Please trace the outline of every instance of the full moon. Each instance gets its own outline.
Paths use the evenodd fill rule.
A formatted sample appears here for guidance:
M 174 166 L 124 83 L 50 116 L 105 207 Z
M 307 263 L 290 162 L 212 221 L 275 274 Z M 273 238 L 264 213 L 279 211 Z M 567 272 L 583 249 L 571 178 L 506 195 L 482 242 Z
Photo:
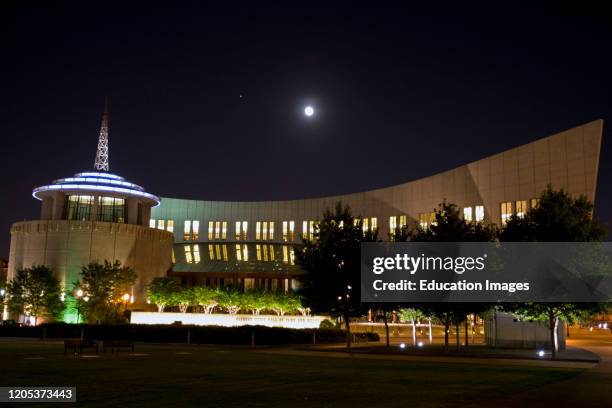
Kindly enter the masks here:
M 305 115 L 310 117 L 311 116 L 314 114 L 314 108 L 310 106 L 306 106 L 304 110 Z

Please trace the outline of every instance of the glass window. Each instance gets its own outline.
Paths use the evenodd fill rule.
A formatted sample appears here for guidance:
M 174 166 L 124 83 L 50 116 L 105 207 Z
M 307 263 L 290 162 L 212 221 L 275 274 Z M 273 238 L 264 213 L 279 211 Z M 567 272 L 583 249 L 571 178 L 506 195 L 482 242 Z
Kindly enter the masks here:
M 221 239 L 226 240 L 227 238 L 227 221 L 223 221 L 222 224 Z
M 215 224 L 215 233 L 214 235 L 216 240 L 220 239 L 221 229 L 221 223 L 220 221 L 216 221 Z
M 485 213 L 484 210 L 484 206 L 480 205 L 479 205 L 475 207 L 475 212 L 476 218 L 474 219 L 478 222 L 480 222 L 484 220 Z
M 167 223 L 166 230 L 169 232 L 173 232 L 174 230 L 174 221 L 172 220 L 168 220 Z
M 377 224 L 377 217 L 372 217 L 371 220 L 371 230 L 374 231 L 378 229 Z
M 149 227 L 151 228 L 155 228 L 156 226 L 156 220 L 154 219 L 150 219 L 149 222 Z
M 539 201 L 541 201 L 537 198 L 532 198 L 530 201 L 531 208 L 534 209 L 538 207 L 539 205 Z
M 213 221 L 209 221 L 208 226 L 208 240 L 212 241 L 214 238 L 214 223 Z
M 199 238 L 199 221 L 197 220 L 193 220 L 192 223 L 192 239 L 194 240 L 198 240 Z
M 193 258 L 196 264 L 199 263 L 200 263 L 201 259 L 200 257 L 199 244 L 198 246 L 197 244 L 193 246 Z
M 389 219 L 389 228 L 390 236 L 394 238 L 395 234 L 397 227 L 397 216 L 390 216 Z
M 521 201 L 516 201 L 515 206 L 516 204 L 516 216 L 519 218 L 523 218 L 525 215 L 527 211 L 527 201 L 525 200 L 519 200 Z
M 466 222 L 470 222 L 473 220 L 472 215 L 472 207 L 464 207 L 463 210 L 463 217 Z
M 125 219 L 125 214 L 127 214 L 126 204 L 125 200 L 121 198 L 111 197 L 98 197 L 98 220 L 105 222 L 124 223 Z
M 70 220 L 81 221 L 87 221 L 91 220 L 93 203 L 94 203 L 94 196 L 80 195 L 70 195 L 66 197 L 64 208 L 64 219 Z
M 510 218 L 512 215 L 512 202 L 502 202 L 500 205 L 501 218 L 501 222 L 502 226 L 504 226 Z
M 419 223 L 420 227 L 424 229 L 427 228 L 428 224 L 428 214 L 426 213 L 419 213 Z
M 407 223 L 407 219 L 406 215 L 400 215 L 399 220 L 399 228 L 403 228 L 406 227 Z
M 193 263 L 193 258 L 190 246 L 188 245 L 184 245 L 185 258 L 187 263 Z
M 161 219 L 159 221 L 158 219 L 157 229 L 164 230 L 165 228 L 165 221 Z
M 185 220 L 184 223 L 184 230 L 183 239 L 184 241 L 188 241 L 190 239 L 191 233 L 191 221 L 189 220 Z
M 255 238 L 256 240 L 260 240 L 261 238 L 261 223 L 262 222 L 258 221 L 256 223 L 256 236 Z

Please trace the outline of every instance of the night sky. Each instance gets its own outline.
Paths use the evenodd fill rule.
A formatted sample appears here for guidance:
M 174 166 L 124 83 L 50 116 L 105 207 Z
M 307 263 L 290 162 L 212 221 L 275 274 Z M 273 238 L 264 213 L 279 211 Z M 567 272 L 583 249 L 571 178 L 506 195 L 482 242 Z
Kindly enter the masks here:
M 57 178 L 92 169 L 104 96 L 110 97 L 110 169 L 160 196 L 217 200 L 268 200 L 312 197 L 360 191 L 399 183 L 440 172 L 601 117 L 605 120 L 595 216 L 605 221 L 612 219 L 612 67 L 610 14 L 597 10 L 577 16 L 551 16 L 536 10 L 484 15 L 437 11 L 362 8 L 302 9 L 208 8 L 202 4 L 180 2 L 184 6 L 171 9 L 146 2 L 131 6 L 89 2 L 16 2 L 12 7 L 3 4 L 0 130 L 1 134 L 0 181 L 3 189 L 0 220 L 0 257 L 8 257 L 10 223 L 39 217 L 39 202 L 31 197 L 31 189 Z M 306 119 L 303 108 L 310 103 L 317 112 Z

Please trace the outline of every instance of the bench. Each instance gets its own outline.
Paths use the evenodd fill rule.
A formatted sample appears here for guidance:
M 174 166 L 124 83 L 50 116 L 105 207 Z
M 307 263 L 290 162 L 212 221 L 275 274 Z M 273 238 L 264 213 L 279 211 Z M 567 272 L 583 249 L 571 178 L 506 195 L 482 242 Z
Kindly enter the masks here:
M 98 354 L 98 342 L 92 340 L 73 339 L 69 340 L 64 340 L 64 356 L 69 348 L 70 349 L 73 350 L 74 355 L 83 354 L 83 349 L 95 349 L 96 354 Z
M 132 353 L 134 353 L 134 345 L 133 341 L 129 340 L 104 340 L 103 343 L 103 352 L 105 352 L 107 347 L 111 348 L 111 352 L 118 351 L 122 348 L 126 348 L 131 349 Z

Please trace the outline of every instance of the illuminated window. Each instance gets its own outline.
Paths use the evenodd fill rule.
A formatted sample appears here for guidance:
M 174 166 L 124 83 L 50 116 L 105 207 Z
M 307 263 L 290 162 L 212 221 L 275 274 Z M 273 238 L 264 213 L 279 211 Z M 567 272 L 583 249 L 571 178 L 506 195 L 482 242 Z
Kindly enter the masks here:
M 127 214 L 127 205 L 125 200 L 120 198 L 112 197 L 98 197 L 97 202 L 98 206 L 97 210 L 98 212 L 97 217 L 98 221 L 119 223 L 124 223 L 125 218 L 125 214 Z M 88 197 L 86 196 L 80 196 L 83 197 Z
M 539 201 L 541 201 L 537 198 L 534 198 L 530 200 L 530 204 L 532 209 L 534 209 L 538 207 L 539 205 Z
M 149 222 L 149 227 L 152 228 L 156 228 L 156 220 L 154 219 L 150 219 Z
M 515 206 L 516 204 L 516 214 L 517 218 L 523 218 L 525 215 L 527 211 L 527 201 L 525 200 L 519 200 L 521 201 L 516 201 Z
M 190 239 L 191 233 L 191 221 L 189 220 L 185 220 L 184 223 L 184 231 L 183 240 L 186 241 Z
M 374 231 L 378 229 L 377 222 L 377 217 L 372 217 L 371 220 L 371 230 Z
M 247 238 L 247 234 L 248 222 L 246 221 L 236 221 L 236 227 L 235 236 L 236 240 L 246 240 Z
M 208 224 L 208 240 L 210 241 L 214 239 L 214 223 L 213 221 L 209 221 Z
M 223 221 L 222 224 L 221 239 L 226 240 L 227 238 L 227 221 Z
M 92 212 L 94 201 L 94 196 L 78 195 L 70 195 L 65 198 L 63 214 L 63 219 L 79 221 L 87 221 L 95 218 L 95 214 L 92 216 Z
M 394 238 L 395 234 L 397 227 L 397 216 L 390 216 L 389 219 L 389 226 L 390 236 Z
M 484 220 L 485 213 L 484 212 L 484 206 L 480 205 L 479 205 L 475 207 L 475 220 L 478 222 L 480 222 Z
M 259 220 L 256 224 L 256 240 L 274 240 L 274 222 L 272 221 L 268 222 L 268 221 L 259 222 Z
M 353 225 L 354 226 L 356 227 L 358 225 L 361 220 L 360 218 L 354 218 Z
M 201 259 L 200 260 L 200 255 L 199 244 L 198 246 L 197 244 L 193 246 L 193 258 L 196 264 L 199 263 L 200 263 Z
M 315 222 L 316 221 L 303 221 L 302 233 L 304 238 L 312 240 L 314 236 Z
M 294 265 L 295 263 L 295 255 L 293 247 L 287 246 L 288 245 L 283 245 L 283 263 L 286 264 Z
M 289 241 L 290 242 L 294 241 L 295 222 L 293 221 L 283 221 L 282 227 L 283 229 L 282 234 L 283 232 L 283 241 L 285 242 Z
M 268 247 L 265 245 L 263 245 L 263 260 L 266 262 L 268 262 Z
M 434 226 L 437 225 L 436 217 L 436 213 L 435 212 L 431 212 L 429 215 L 429 219 L 430 225 Z
M 215 232 L 214 236 L 216 240 L 220 239 L 221 229 L 221 223 L 220 221 L 216 221 L 215 224 Z
M 225 244 L 223 244 L 222 247 L 223 256 L 223 260 L 227 262 L 228 260 L 228 254 L 227 245 Z
M 470 222 L 473 220 L 472 213 L 472 207 L 464 207 L 463 210 L 463 215 L 464 221 L 469 222 Z
M 510 218 L 512 215 L 512 202 L 504 202 L 500 204 L 501 214 L 501 222 L 502 226 L 504 226 Z
M 209 258 L 211 261 L 215 260 L 214 249 L 214 245 L 210 244 L 208 246 L 209 254 Z
M 246 262 L 249 260 L 248 247 L 246 244 L 243 244 L 242 247 L 242 260 Z
M 167 221 L 166 230 L 169 232 L 173 232 L 174 230 L 174 222 L 173 220 L 169 220 Z
M 215 246 L 215 252 L 216 258 L 217 260 L 221 260 L 221 245 L 217 244 Z
M 171 260 L 173 264 L 176 264 L 176 259 L 175 255 L 174 248 L 172 248 L 171 255 Z
M 269 251 L 270 261 L 275 261 L 275 256 L 274 247 L 273 245 L 269 245 Z
M 256 246 L 256 257 L 257 261 L 261 261 L 262 260 L 261 255 L 261 246 L 262 245 L 258 244 Z
M 185 245 L 184 248 L 186 262 L 191 264 L 192 262 L 193 264 L 193 258 L 190 247 L 189 245 Z
M 407 225 L 407 216 L 405 215 L 400 215 L 399 220 L 399 228 L 405 228 Z
M 236 253 L 236 257 L 237 261 L 242 261 L 242 252 L 240 243 L 235 245 Z
M 191 237 L 192 235 L 192 240 L 198 240 L 199 238 L 199 222 L 198 220 L 194 220 L 192 223 L 192 232 Z
M 428 214 L 426 213 L 419 213 L 419 224 L 421 228 L 426 229 L 428 225 Z
M 369 222 L 368 218 L 364 218 L 362 222 L 362 232 L 365 234 L 369 229 Z
M 164 230 L 165 228 L 165 221 L 160 219 L 157 224 L 157 229 Z

